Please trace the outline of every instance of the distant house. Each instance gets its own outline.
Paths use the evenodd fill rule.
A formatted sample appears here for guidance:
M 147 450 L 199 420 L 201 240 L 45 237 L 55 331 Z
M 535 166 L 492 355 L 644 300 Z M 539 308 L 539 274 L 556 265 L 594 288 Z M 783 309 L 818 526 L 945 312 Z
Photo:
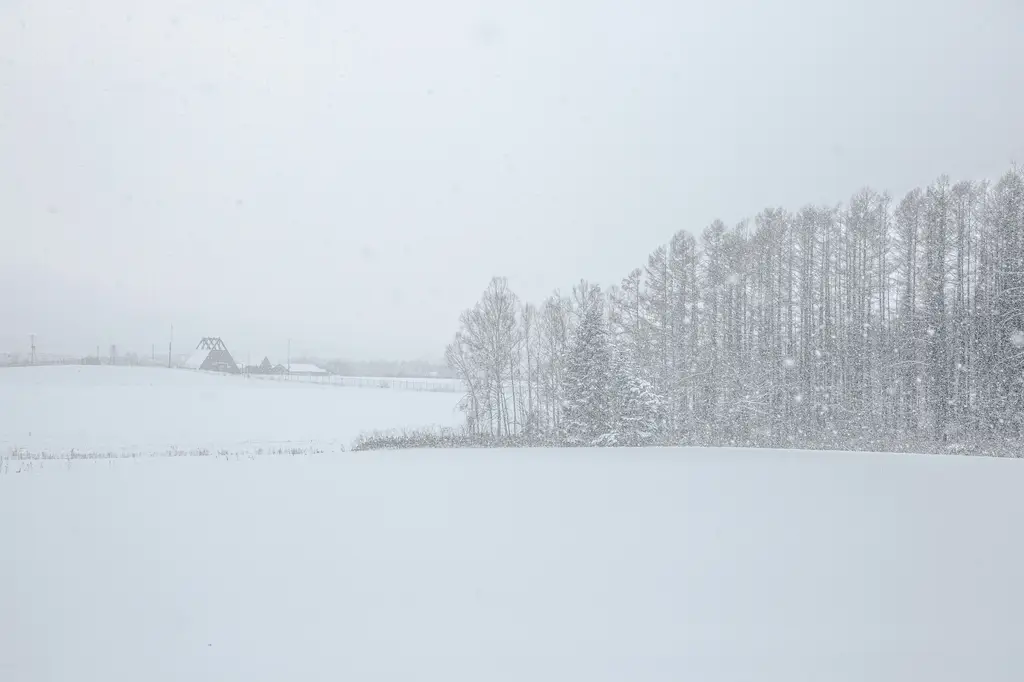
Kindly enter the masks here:
M 217 337 L 204 337 L 199 343 L 195 351 L 185 363 L 185 367 L 189 369 L 224 372 L 226 373 L 239 374 L 240 370 L 221 339 Z
M 325 377 L 330 375 L 329 371 L 312 364 L 293 363 L 284 369 L 286 373 L 291 376 L 310 376 Z
M 274 373 L 274 367 L 266 355 L 258 365 L 248 365 L 245 367 L 245 371 L 250 374 L 270 374 Z

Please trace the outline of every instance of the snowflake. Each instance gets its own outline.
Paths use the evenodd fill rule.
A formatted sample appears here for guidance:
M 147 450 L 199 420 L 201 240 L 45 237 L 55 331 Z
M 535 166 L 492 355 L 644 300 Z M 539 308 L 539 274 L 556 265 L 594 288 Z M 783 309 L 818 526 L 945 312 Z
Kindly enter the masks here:
M 1024 348 L 1024 330 L 1017 330 L 1012 333 L 1010 337 L 1010 341 L 1013 346 L 1017 348 Z
M 788 368 L 791 368 L 795 366 L 796 362 L 794 358 L 790 357 L 786 357 L 783 362 L 784 366 Z

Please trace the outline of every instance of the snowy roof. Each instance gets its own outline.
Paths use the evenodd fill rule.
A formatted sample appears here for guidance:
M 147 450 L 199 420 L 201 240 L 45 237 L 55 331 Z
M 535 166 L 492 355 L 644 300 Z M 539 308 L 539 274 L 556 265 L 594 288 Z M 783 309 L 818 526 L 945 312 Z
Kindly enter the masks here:
M 185 363 L 185 367 L 191 369 L 199 369 L 207 357 L 210 351 L 207 349 L 196 349 L 189 357 Z
M 321 373 L 326 374 L 328 371 L 312 364 L 292 363 L 287 368 L 290 373 Z

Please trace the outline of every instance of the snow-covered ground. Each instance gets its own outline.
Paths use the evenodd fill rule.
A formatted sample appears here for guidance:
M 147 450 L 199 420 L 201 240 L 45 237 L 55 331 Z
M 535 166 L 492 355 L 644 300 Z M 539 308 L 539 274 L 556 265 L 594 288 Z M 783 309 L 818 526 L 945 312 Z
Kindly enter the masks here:
M 1024 513 L 1024 462 L 985 458 L 762 451 L 665 450 L 377 452 L 327 456 L 8 462 L 0 486 L 0 679 L 22 682 L 419 680 L 460 681 L 778 680 L 1024 680 L 1024 652 L 1020 647 L 1024 565 L 1020 528 Z
M 365 430 L 459 424 L 462 416 L 455 408 L 458 396 L 451 393 L 380 391 L 296 382 L 268 382 L 227 375 L 166 368 L 91 366 L 45 366 L 0 369 L 0 456 L 16 448 L 35 453 L 97 452 L 146 454 L 165 453 L 172 449 L 247 452 L 287 449 L 338 451 Z

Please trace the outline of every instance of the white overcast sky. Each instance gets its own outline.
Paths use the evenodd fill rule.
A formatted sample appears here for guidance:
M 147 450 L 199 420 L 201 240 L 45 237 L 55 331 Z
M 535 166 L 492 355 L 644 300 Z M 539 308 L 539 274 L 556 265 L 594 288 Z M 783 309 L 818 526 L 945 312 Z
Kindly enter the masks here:
M 282 354 L 289 337 L 295 352 L 308 351 L 354 358 L 439 358 L 463 308 L 471 306 L 492 275 L 506 275 L 522 298 L 537 300 L 584 277 L 605 284 L 617 281 L 680 228 L 698 232 L 717 216 L 731 224 L 767 206 L 842 202 L 864 184 L 901 193 L 946 171 L 955 179 L 993 177 L 1024 158 L 1024 4 L 1018 0 L 708 0 L 568 0 L 319 2 L 0 0 L 0 351 L 25 350 L 33 332 L 44 350 L 80 353 L 92 348 L 165 349 L 171 323 L 180 346 L 193 346 L 201 335 L 222 335 L 236 354 Z

